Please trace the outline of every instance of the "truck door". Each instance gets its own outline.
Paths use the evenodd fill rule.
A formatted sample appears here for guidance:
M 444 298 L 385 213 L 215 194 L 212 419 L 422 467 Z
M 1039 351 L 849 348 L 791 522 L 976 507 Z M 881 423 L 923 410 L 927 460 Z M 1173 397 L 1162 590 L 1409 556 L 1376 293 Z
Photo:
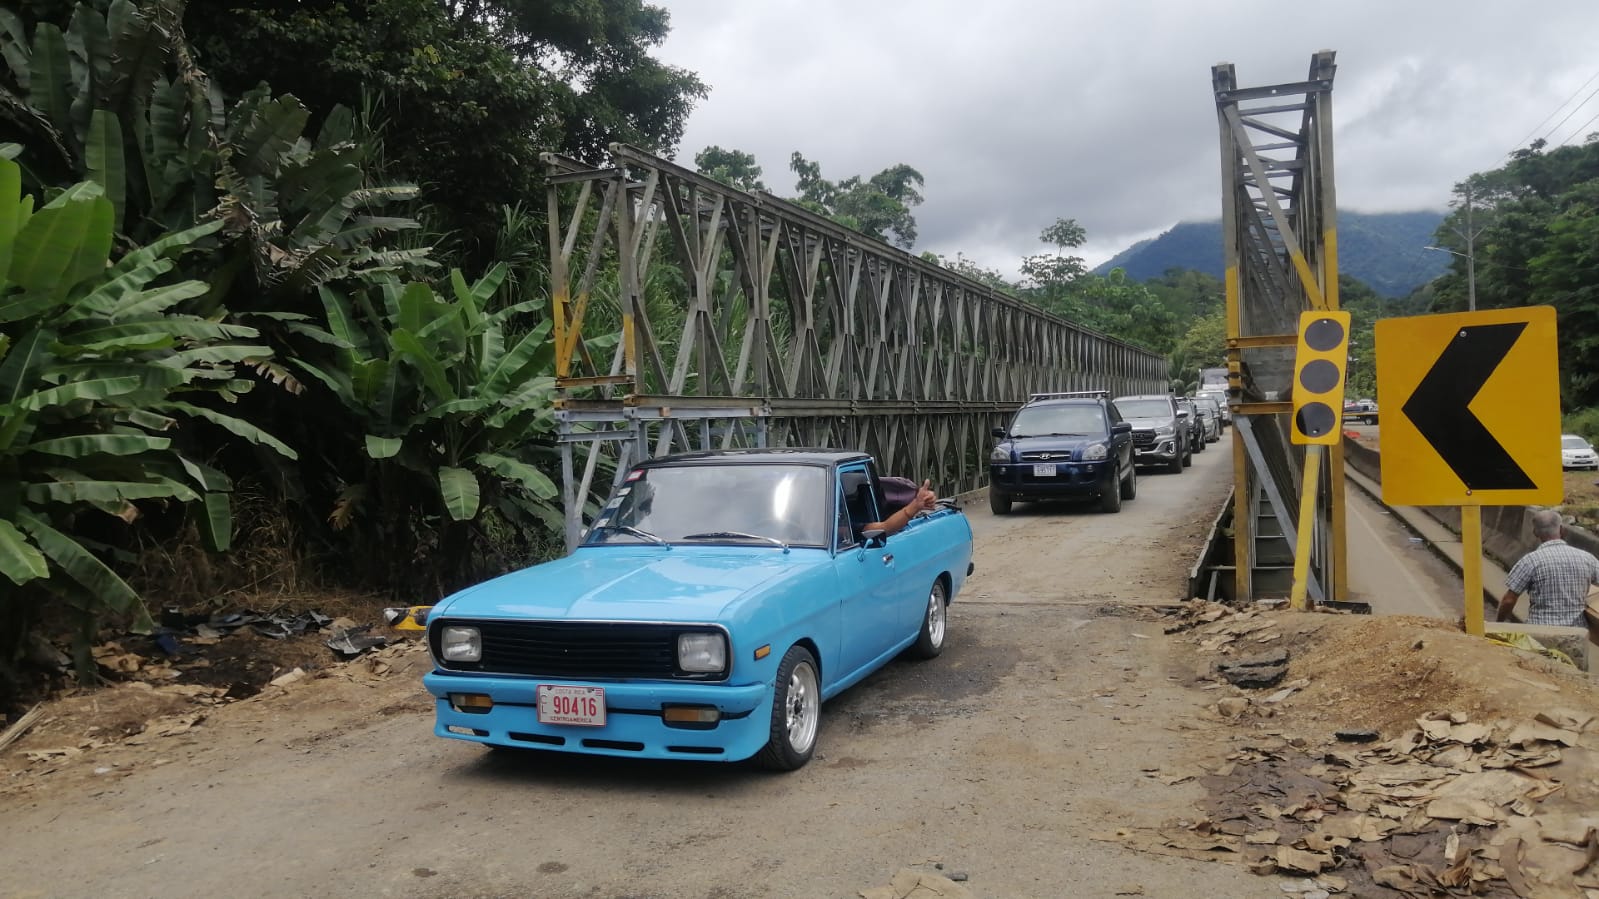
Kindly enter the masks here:
M 881 655 L 899 634 L 899 610 L 896 603 L 897 574 L 893 546 L 867 548 L 861 533 L 867 524 L 881 521 L 874 480 L 865 462 L 851 464 L 839 469 L 840 504 L 848 518 L 848 529 L 840 525 L 835 559 L 841 590 L 841 675 L 847 676 Z

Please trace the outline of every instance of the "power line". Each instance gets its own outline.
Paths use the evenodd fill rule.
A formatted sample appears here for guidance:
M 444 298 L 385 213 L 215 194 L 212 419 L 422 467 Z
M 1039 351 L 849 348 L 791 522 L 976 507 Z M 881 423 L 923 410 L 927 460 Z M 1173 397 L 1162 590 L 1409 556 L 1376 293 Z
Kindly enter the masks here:
M 1540 122 L 1531 129 L 1523 138 L 1518 141 L 1511 151 L 1505 155 L 1509 156 L 1526 144 L 1529 139 L 1573 99 L 1599 76 L 1599 71 L 1598 70 Z
M 1595 95 L 1599 95 L 1599 87 L 1585 97 L 1581 103 L 1574 107 L 1544 135 L 1544 141 L 1548 139 L 1550 135 L 1567 121 L 1580 109 L 1593 99 Z
M 1568 143 L 1579 135 L 1585 132 L 1588 126 L 1599 120 L 1599 113 L 1596 114 L 1580 126 L 1563 140 L 1559 146 L 1563 146 Z

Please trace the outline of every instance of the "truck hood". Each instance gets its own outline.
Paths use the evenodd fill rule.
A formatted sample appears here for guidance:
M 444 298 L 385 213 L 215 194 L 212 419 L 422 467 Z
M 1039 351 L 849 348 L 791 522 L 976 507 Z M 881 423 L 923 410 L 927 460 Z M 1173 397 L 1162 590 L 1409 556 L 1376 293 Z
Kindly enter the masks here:
M 828 557 L 824 550 L 795 548 L 786 553 L 777 547 L 679 546 L 585 546 L 565 558 L 502 576 L 452 595 L 435 606 L 430 617 L 558 619 L 616 621 L 704 621 L 721 619 L 729 606 L 776 580 L 823 563 Z
M 1159 417 L 1129 417 L 1125 419 L 1137 429 L 1157 429 L 1161 427 L 1175 427 L 1177 420 L 1169 416 L 1161 416 Z

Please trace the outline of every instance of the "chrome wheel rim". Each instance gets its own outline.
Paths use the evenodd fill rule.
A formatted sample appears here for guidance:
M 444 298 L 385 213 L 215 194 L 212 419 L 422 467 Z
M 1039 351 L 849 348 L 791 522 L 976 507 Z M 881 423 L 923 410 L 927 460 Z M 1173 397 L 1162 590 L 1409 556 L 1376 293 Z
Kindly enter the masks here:
M 820 704 L 818 683 L 815 671 L 810 662 L 801 662 L 795 666 L 790 675 L 786 697 L 786 716 L 788 741 L 793 751 L 802 754 L 809 750 L 815 739 L 818 725 Z
M 941 646 L 944 639 L 946 623 L 946 609 L 939 589 L 936 585 L 930 592 L 926 615 L 929 638 L 932 646 L 937 647 Z

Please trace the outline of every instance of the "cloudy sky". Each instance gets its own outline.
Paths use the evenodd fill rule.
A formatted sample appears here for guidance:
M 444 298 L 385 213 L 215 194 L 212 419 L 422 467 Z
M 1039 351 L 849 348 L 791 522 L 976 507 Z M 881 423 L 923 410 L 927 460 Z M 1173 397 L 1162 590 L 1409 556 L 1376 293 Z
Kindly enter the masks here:
M 712 89 L 690 119 L 677 157 L 687 164 L 701 147 L 714 144 L 754 153 L 774 193 L 793 193 L 788 154 L 799 149 L 833 180 L 905 162 L 926 176 L 917 249 L 965 256 L 1012 273 L 1021 255 L 1038 251 L 1037 233 L 1057 217 L 1076 218 L 1090 234 L 1083 252 L 1092 264 L 1182 221 L 1220 216 L 1218 136 L 1209 68 L 1231 61 L 1243 87 L 1303 80 L 1316 49 L 1337 51 L 1334 103 L 1336 182 L 1341 208 L 1365 211 L 1442 209 L 1452 184 L 1471 173 L 1495 167 L 1530 136 L 1578 142 L 1599 123 L 1599 0 L 1342 0 L 1328 4 L 1208 0 L 650 0 L 671 10 L 674 31 L 657 55 L 699 73 Z

